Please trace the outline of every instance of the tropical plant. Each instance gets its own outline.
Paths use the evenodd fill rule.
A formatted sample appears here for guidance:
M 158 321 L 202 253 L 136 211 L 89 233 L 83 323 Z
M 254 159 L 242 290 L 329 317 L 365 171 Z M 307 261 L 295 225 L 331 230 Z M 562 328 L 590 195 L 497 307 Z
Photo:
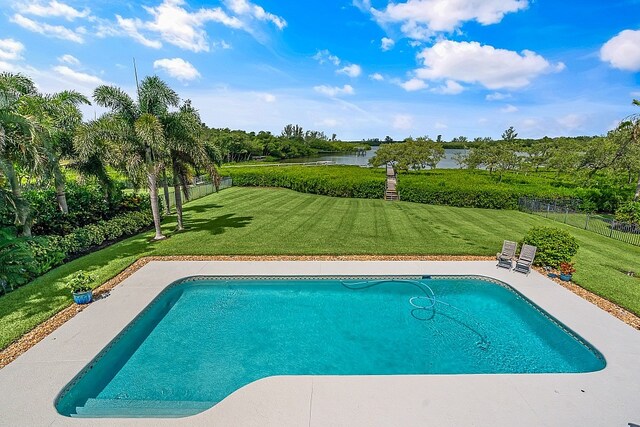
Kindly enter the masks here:
M 0 76 L 0 170 L 6 178 L 11 191 L 3 193 L 15 215 L 15 223 L 23 236 L 31 236 L 31 222 L 29 205 L 22 194 L 24 190 L 19 175 L 19 169 L 29 172 L 34 172 L 41 169 L 45 160 L 41 147 L 41 131 L 40 126 L 35 117 L 31 116 L 25 106 L 30 98 L 37 96 L 35 85 L 31 79 L 21 74 L 2 72 Z
M 68 280 L 67 285 L 71 290 L 74 293 L 88 292 L 92 289 L 90 285 L 94 280 L 93 276 L 83 271 L 80 271 L 75 274 Z
M 29 279 L 31 273 L 28 268 L 33 262 L 33 258 L 24 241 L 17 238 L 10 230 L 0 229 L 0 289 L 4 294 L 9 290 L 26 283 Z
M 162 159 L 166 159 L 167 145 L 161 117 L 167 114 L 169 107 L 178 107 L 179 97 L 166 83 L 156 76 L 142 79 L 138 91 L 138 97 L 136 102 L 119 87 L 101 85 L 94 90 L 94 99 L 98 105 L 110 109 L 108 113 L 82 127 L 74 139 L 74 144 L 80 158 L 86 161 L 94 157 L 104 158 L 113 166 L 127 174 L 132 182 L 139 184 L 146 179 L 155 225 L 155 240 L 160 240 L 165 238 L 161 231 L 157 184 L 158 175 L 164 166 Z
M 75 130 L 82 122 L 82 114 L 78 106 L 82 104 L 90 104 L 89 100 L 83 95 L 76 91 L 63 91 L 50 95 L 35 94 L 22 99 L 21 112 L 37 121 L 40 128 L 40 139 L 41 149 L 45 159 L 42 176 L 46 178 L 52 176 L 59 208 L 64 214 L 68 214 L 68 209 L 65 188 L 65 177 L 60 163 L 63 158 L 69 160 L 73 158 L 73 151 L 72 140 Z
M 205 169 L 210 176 L 217 189 L 220 179 L 215 164 L 220 164 L 221 158 L 218 151 L 213 147 L 208 148 L 201 136 L 202 124 L 197 110 L 193 107 L 188 99 L 177 111 L 168 113 L 161 118 L 165 132 L 165 137 L 168 149 L 168 156 L 167 163 L 171 164 L 177 217 L 177 230 L 184 230 L 182 206 L 182 193 L 188 201 L 189 195 L 189 188 L 188 184 L 191 178 L 190 167 L 201 168 Z
M 560 272 L 564 275 L 570 275 L 574 273 L 575 273 L 576 269 L 573 263 L 569 262 L 561 262 L 559 266 Z

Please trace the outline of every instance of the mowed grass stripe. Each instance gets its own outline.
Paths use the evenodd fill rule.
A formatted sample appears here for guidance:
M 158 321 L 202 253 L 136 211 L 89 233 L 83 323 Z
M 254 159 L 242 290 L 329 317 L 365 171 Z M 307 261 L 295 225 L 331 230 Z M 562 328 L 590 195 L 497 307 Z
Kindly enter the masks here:
M 297 193 L 290 190 L 263 188 L 231 188 L 191 202 L 185 208 L 187 232 L 175 233 L 175 216 L 164 219 L 163 230 L 170 238 L 160 242 L 151 242 L 152 233 L 143 233 L 71 262 L 54 270 L 0 299 L 0 347 L 4 348 L 12 341 L 72 303 L 65 284 L 69 276 L 79 270 L 87 270 L 96 276 L 94 287 L 113 277 L 137 259 L 147 255 L 222 255 L 245 254 L 256 255 L 369 254 L 384 255 L 411 254 L 494 255 L 500 248 L 504 239 L 521 240 L 529 227 L 543 225 L 563 228 L 576 237 L 582 247 L 575 258 L 578 271 L 574 277 L 581 286 L 640 315 L 640 278 L 627 276 L 626 271 L 640 272 L 640 248 L 540 217 L 519 212 L 445 207 L 403 202 L 386 202 L 381 200 L 336 198 Z

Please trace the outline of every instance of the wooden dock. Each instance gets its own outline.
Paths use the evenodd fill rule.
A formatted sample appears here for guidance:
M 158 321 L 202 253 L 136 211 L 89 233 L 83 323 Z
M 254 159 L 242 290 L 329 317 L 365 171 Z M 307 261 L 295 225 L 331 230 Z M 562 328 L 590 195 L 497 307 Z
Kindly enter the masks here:
M 397 175 L 392 165 L 387 163 L 386 176 L 386 185 L 384 199 L 389 201 L 400 200 L 399 195 L 397 191 Z

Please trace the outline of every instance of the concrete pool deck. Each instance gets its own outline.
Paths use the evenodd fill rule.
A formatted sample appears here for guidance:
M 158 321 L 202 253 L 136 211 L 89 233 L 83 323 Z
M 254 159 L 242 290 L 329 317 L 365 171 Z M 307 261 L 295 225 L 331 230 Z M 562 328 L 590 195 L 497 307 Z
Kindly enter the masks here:
M 495 268 L 495 262 L 484 261 L 151 261 L 112 290 L 110 296 L 95 302 L 0 371 L 0 425 L 13 426 L 334 426 L 465 426 L 627 426 L 640 423 L 640 332 L 536 272 L 527 276 Z M 579 374 L 419 375 L 393 376 L 284 376 L 261 379 L 238 390 L 212 408 L 194 416 L 176 419 L 78 419 L 60 416 L 54 408 L 54 400 L 62 388 L 146 306 L 168 285 L 178 279 L 193 275 L 269 276 L 392 275 L 483 275 L 506 282 L 595 346 L 606 357 L 607 365 L 602 371 Z

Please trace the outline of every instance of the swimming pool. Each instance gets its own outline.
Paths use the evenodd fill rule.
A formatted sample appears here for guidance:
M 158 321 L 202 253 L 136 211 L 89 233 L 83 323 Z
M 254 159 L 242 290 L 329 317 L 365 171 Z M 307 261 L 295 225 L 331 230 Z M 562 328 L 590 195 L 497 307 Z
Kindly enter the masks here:
M 211 407 L 239 388 L 258 379 L 275 375 L 388 375 L 411 374 L 568 373 L 597 371 L 605 366 L 604 357 L 587 343 L 510 287 L 498 281 L 481 277 L 427 276 L 395 276 L 391 277 L 260 278 L 195 277 L 182 280 L 168 287 L 65 388 L 56 402 L 56 407 L 62 415 L 92 417 L 173 417 L 191 415 Z

